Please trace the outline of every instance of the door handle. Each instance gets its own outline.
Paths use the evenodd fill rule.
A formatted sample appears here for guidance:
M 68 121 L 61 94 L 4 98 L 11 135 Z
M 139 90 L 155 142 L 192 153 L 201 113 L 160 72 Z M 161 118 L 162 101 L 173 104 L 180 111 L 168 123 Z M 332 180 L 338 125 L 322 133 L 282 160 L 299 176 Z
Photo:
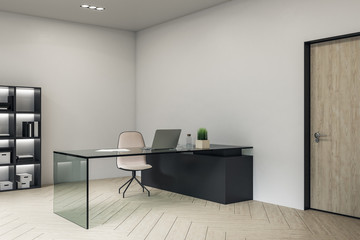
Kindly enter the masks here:
M 316 141 L 314 142 L 319 143 L 320 139 L 321 136 L 319 132 L 317 132 L 314 134 L 315 140 Z

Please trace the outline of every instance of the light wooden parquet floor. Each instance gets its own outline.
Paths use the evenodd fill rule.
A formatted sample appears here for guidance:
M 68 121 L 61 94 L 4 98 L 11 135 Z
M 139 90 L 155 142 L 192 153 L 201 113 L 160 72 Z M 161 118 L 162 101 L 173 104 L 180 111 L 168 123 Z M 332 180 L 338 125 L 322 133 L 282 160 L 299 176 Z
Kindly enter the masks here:
M 291 239 L 314 240 L 360 240 L 360 220 L 311 210 L 303 211 L 256 201 L 250 201 L 233 204 L 224 205 L 169 192 L 150 188 L 151 197 L 147 197 L 138 185 L 134 184 L 129 188 L 125 200 L 117 192 L 120 185 L 129 178 L 117 178 L 91 181 L 90 191 L 91 221 L 91 229 L 86 230 L 52 213 L 53 186 L 21 191 L 0 192 L 0 240 L 12 239 L 21 240 L 47 240 L 51 239 L 62 240 L 92 239 L 101 240 L 121 239 L 138 240 L 280 240 Z

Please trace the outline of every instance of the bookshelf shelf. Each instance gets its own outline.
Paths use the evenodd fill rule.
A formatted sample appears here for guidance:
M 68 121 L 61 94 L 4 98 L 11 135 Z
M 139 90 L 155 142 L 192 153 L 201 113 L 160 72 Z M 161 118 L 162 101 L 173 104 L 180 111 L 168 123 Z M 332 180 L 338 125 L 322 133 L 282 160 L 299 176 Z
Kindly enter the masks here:
M 16 113 L 21 114 L 41 114 L 39 112 L 29 111 L 16 111 Z
M 7 166 L 14 166 L 14 164 L 12 163 L 8 164 L 0 164 L 0 167 Z
M 36 164 L 40 164 L 40 161 L 36 159 L 34 160 L 20 160 L 20 161 L 18 160 L 16 161 L 16 165 L 23 165 Z
M 24 139 L 24 140 L 28 139 L 32 140 L 30 139 L 42 139 L 39 137 L 29 137 L 17 136 L 16 139 L 20 140 Z

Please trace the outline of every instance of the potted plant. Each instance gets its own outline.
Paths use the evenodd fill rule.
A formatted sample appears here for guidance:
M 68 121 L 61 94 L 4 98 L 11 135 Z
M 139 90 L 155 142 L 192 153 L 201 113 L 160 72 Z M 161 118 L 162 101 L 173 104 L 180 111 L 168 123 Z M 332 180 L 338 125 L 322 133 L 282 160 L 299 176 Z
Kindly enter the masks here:
M 210 144 L 208 138 L 208 136 L 206 128 L 199 128 L 198 132 L 197 133 L 196 148 L 203 149 L 210 148 Z

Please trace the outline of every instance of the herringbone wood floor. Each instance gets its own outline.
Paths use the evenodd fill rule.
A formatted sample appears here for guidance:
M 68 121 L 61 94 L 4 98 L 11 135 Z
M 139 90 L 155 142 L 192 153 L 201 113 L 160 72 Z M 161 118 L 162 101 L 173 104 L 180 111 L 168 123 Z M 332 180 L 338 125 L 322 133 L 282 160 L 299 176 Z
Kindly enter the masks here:
M 156 189 L 151 189 L 151 198 L 142 192 L 139 186 L 134 184 L 128 189 L 127 196 L 124 200 L 117 192 L 118 187 L 129 178 L 117 178 L 92 181 L 90 189 L 91 221 L 91 229 L 86 230 L 52 213 L 53 186 L 36 189 L 0 193 L 0 240 L 10 239 L 25 240 L 35 239 L 40 240 L 59 239 L 70 240 L 85 239 L 90 240 L 94 239 L 107 240 L 113 239 L 154 240 L 212 240 L 276 240 L 294 239 L 313 240 L 360 240 L 360 220 L 311 210 L 303 211 L 255 201 L 224 205 Z

